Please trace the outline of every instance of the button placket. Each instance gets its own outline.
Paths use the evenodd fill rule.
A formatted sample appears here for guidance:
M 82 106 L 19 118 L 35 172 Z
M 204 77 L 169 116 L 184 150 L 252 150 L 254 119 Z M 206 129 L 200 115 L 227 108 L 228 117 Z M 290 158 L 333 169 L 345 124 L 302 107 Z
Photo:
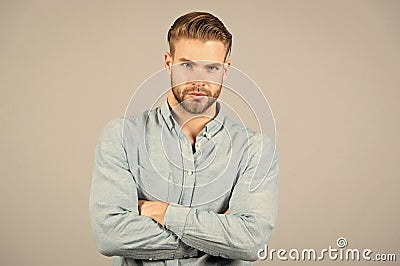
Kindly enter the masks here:
M 189 206 L 191 202 L 193 191 L 193 187 L 195 183 L 195 171 L 194 156 L 191 144 L 187 136 L 182 133 L 180 137 L 181 141 L 182 154 L 181 155 L 183 158 L 183 184 L 182 182 L 183 188 L 183 192 L 181 197 L 180 204 L 187 206 Z

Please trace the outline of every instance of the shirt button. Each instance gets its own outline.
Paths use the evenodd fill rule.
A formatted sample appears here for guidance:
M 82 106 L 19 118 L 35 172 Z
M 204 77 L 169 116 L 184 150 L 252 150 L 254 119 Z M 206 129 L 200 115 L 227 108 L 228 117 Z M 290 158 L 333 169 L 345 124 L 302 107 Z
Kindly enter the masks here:
M 188 254 L 184 254 L 183 257 L 185 258 L 189 258 L 189 255 Z
M 152 258 L 148 258 L 148 260 L 152 261 L 154 259 Z
M 212 136 L 210 135 L 212 134 L 206 134 L 206 138 L 209 140 L 210 140 Z
M 197 143 L 196 146 L 196 147 L 200 148 L 201 147 L 201 143 Z
M 190 176 L 194 173 L 190 170 L 186 172 L 188 173 L 187 174 Z

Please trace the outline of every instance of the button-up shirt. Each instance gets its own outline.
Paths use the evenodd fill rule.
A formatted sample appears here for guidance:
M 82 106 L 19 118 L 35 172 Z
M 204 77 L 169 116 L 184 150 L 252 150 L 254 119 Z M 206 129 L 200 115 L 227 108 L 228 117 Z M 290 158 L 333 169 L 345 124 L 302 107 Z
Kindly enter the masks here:
M 167 101 L 160 107 L 135 115 L 114 120 L 105 126 L 97 144 L 90 199 L 90 210 L 94 235 L 100 252 L 107 256 L 114 256 L 114 265 L 251 265 L 251 261 L 258 260 L 257 252 L 268 244 L 274 225 L 277 213 L 277 188 L 278 166 L 275 145 L 271 139 L 231 120 L 225 116 L 218 103 L 216 116 L 203 129 L 196 138 L 194 147 L 172 115 Z M 155 201 L 169 202 L 164 219 L 164 225 L 159 224 L 150 218 L 139 214 L 137 202 L 141 199 Z M 229 208 L 229 213 L 224 212 Z

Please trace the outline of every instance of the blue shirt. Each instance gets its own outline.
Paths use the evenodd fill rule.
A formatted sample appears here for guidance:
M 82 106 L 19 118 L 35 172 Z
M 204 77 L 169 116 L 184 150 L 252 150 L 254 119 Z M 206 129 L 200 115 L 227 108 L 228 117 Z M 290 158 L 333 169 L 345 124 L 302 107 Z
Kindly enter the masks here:
M 274 143 L 266 136 L 246 128 L 224 116 L 217 103 L 217 115 L 203 129 L 196 138 L 194 148 L 171 114 L 168 103 L 164 102 L 162 106 L 140 114 L 114 120 L 105 126 L 97 144 L 90 199 L 90 211 L 94 235 L 100 252 L 107 256 L 115 256 L 113 265 L 251 265 L 251 261 L 257 260 L 257 251 L 268 244 L 277 215 L 277 188 L 278 166 Z M 169 202 L 163 226 L 148 217 L 139 215 L 138 206 L 139 199 Z M 231 210 L 229 214 L 224 214 L 227 208 Z

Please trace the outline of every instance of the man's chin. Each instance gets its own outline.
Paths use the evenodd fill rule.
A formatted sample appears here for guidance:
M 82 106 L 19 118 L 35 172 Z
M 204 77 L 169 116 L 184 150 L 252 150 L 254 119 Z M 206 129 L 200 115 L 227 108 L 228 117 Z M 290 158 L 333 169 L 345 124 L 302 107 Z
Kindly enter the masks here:
M 191 114 L 202 114 L 206 112 L 208 109 L 210 107 L 200 103 L 191 103 L 185 102 L 181 104 L 183 105 L 182 106 L 185 111 Z
M 191 95 L 187 94 L 185 95 L 180 97 L 180 100 L 178 97 L 174 97 L 178 100 L 179 104 L 177 107 L 181 109 L 189 114 L 196 115 L 206 114 L 211 111 L 210 108 L 215 103 L 217 99 L 209 96 L 197 95 Z

